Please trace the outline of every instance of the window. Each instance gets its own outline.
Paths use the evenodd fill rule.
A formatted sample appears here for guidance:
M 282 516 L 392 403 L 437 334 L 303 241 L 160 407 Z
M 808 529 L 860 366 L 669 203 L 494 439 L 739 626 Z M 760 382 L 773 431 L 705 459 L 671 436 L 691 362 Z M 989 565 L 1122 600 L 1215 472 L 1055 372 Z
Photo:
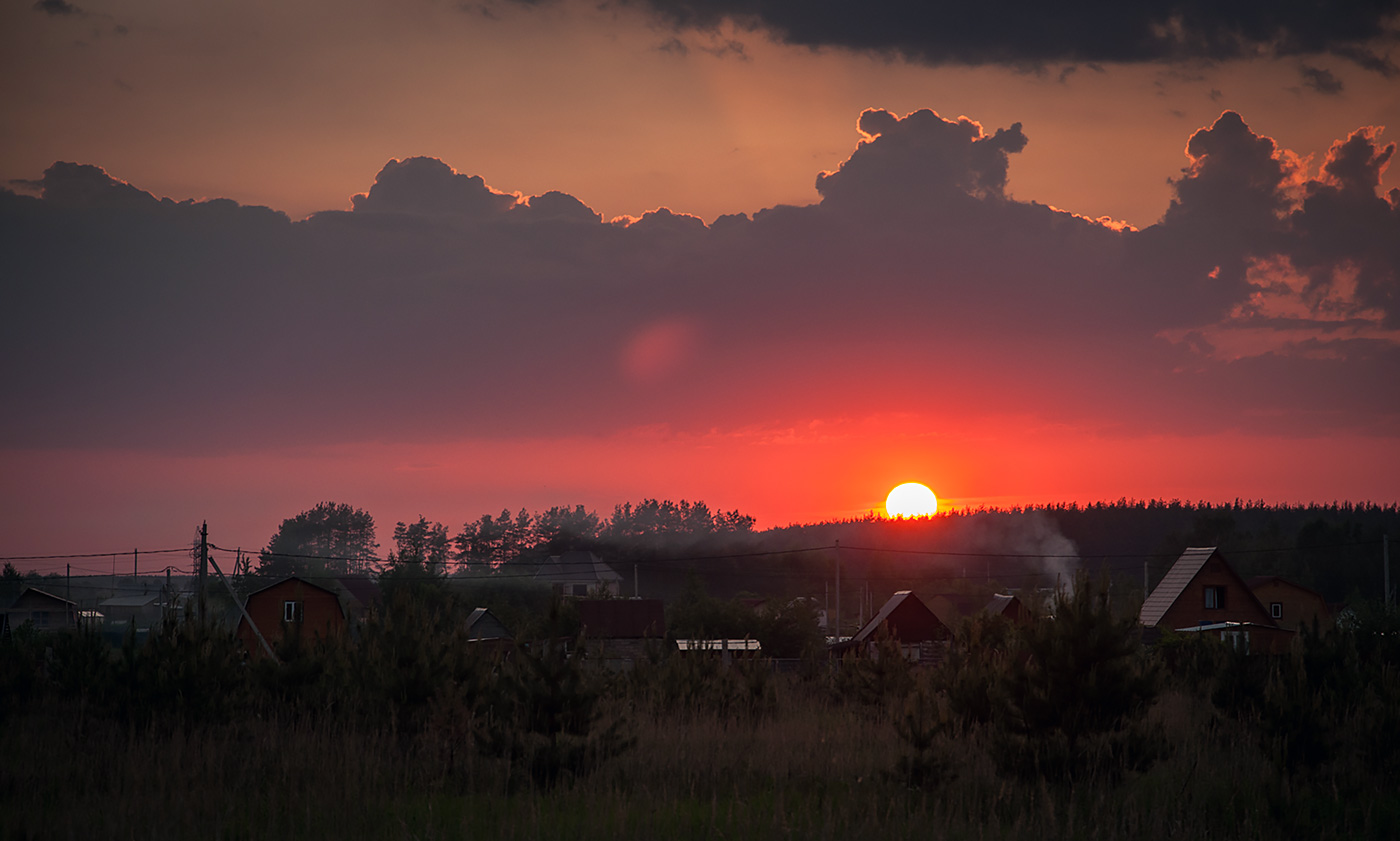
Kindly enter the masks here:
M 1271 617 L 1274 619 L 1281 619 L 1283 616 L 1283 607 L 1281 602 L 1272 602 L 1270 606 Z
M 1225 587 L 1221 586 L 1208 586 L 1204 588 L 1205 596 L 1205 601 L 1204 605 L 1206 609 L 1223 609 L 1225 606 Z
M 303 620 L 303 603 L 299 601 L 285 601 L 283 622 L 299 622 Z

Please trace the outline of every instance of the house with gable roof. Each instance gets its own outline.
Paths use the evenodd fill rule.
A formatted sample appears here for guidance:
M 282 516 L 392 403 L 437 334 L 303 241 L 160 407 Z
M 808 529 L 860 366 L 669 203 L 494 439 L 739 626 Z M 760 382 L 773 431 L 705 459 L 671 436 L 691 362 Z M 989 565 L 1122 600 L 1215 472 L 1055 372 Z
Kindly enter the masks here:
M 535 573 L 534 579 L 550 586 L 555 593 L 562 596 L 582 598 L 597 595 L 620 596 L 623 578 L 597 555 L 590 551 L 574 550 L 549 558 L 540 564 Z
M 851 639 L 838 642 L 830 648 L 831 653 L 839 655 L 849 652 L 862 656 L 874 655 L 882 638 L 889 637 L 897 642 L 904 657 L 913 662 L 929 663 L 941 661 L 951 634 L 950 628 L 909 589 L 894 593 L 881 608 Z
M 1219 634 L 1222 640 L 1251 652 L 1278 652 L 1287 648 L 1292 632 L 1279 627 L 1245 582 L 1228 563 L 1216 547 L 1187 548 L 1143 603 L 1138 620 L 1144 628 L 1182 632 Z

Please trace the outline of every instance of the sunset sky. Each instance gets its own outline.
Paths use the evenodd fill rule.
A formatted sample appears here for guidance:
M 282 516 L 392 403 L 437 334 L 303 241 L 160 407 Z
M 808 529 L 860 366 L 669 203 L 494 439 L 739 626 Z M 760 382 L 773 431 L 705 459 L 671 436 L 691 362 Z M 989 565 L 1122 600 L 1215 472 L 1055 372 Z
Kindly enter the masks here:
M 900 481 L 923 481 L 954 507 L 1135 498 L 1397 501 L 1400 484 L 1400 167 L 1390 167 L 1400 126 L 1400 0 L 1359 3 L 979 3 L 747 0 L 222 2 L 3 0 L 0 20 L 0 556 L 163 548 L 187 544 L 201 519 L 221 546 L 262 547 L 283 519 L 328 499 L 370 510 L 387 544 L 394 522 L 425 515 L 450 527 L 501 510 L 681 497 L 755 515 L 760 527 L 865 515 Z

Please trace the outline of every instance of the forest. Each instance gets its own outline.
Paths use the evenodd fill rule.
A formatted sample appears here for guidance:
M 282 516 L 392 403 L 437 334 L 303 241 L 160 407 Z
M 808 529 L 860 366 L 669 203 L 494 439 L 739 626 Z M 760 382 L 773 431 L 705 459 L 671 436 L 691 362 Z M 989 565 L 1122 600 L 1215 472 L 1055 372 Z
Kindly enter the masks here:
M 1240 501 L 1227 504 L 1126 500 L 1085 506 L 1062 504 L 1005 509 L 960 509 L 927 518 L 896 520 L 872 514 L 860 519 L 757 529 L 753 518 L 736 511 L 713 510 L 703 502 L 646 499 L 617 505 L 608 517 L 578 505 L 484 515 L 466 520 L 457 532 L 425 518 L 396 524 L 382 560 L 373 517 L 364 510 L 329 501 L 285 520 L 256 560 L 248 559 L 242 573 L 253 580 L 273 580 L 294 572 L 361 573 L 404 568 L 459 578 L 527 578 L 542 559 L 570 550 L 592 550 L 640 588 L 639 595 L 673 600 L 698 576 L 712 594 L 827 597 L 838 560 L 849 583 L 869 589 L 876 601 L 901 588 L 943 591 L 1054 588 L 1081 570 L 1109 577 L 1124 606 L 1144 597 L 1144 579 L 1152 587 L 1187 546 L 1218 546 L 1241 576 L 1278 575 L 1319 592 L 1331 603 L 1381 597 L 1384 534 L 1400 534 L 1400 506 L 1363 503 L 1280 505 Z

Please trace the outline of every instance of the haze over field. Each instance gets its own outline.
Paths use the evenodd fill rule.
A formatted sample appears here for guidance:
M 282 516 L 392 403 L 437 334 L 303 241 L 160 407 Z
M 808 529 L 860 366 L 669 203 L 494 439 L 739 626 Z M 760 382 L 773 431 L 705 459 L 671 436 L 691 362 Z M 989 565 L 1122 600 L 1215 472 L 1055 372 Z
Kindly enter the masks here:
M 987 5 L 949 19 L 921 4 L 546 2 L 185 5 L 48 1 L 1 7 L 0 253 L 5 279 L 0 316 L 0 555 L 180 546 L 204 518 L 222 546 L 260 547 L 282 519 L 329 498 L 372 510 L 382 525 L 423 515 L 455 527 L 488 511 L 581 504 L 605 513 L 624 500 L 690 498 L 757 516 L 759 527 L 865 515 L 900 481 L 924 481 L 947 506 L 1143 498 L 1395 501 L 1400 464 L 1400 191 L 1391 165 L 1400 118 L 1395 2 L 1307 10 L 1258 2 L 1210 10 L 1157 2 L 1102 16 L 1097 6 Z

